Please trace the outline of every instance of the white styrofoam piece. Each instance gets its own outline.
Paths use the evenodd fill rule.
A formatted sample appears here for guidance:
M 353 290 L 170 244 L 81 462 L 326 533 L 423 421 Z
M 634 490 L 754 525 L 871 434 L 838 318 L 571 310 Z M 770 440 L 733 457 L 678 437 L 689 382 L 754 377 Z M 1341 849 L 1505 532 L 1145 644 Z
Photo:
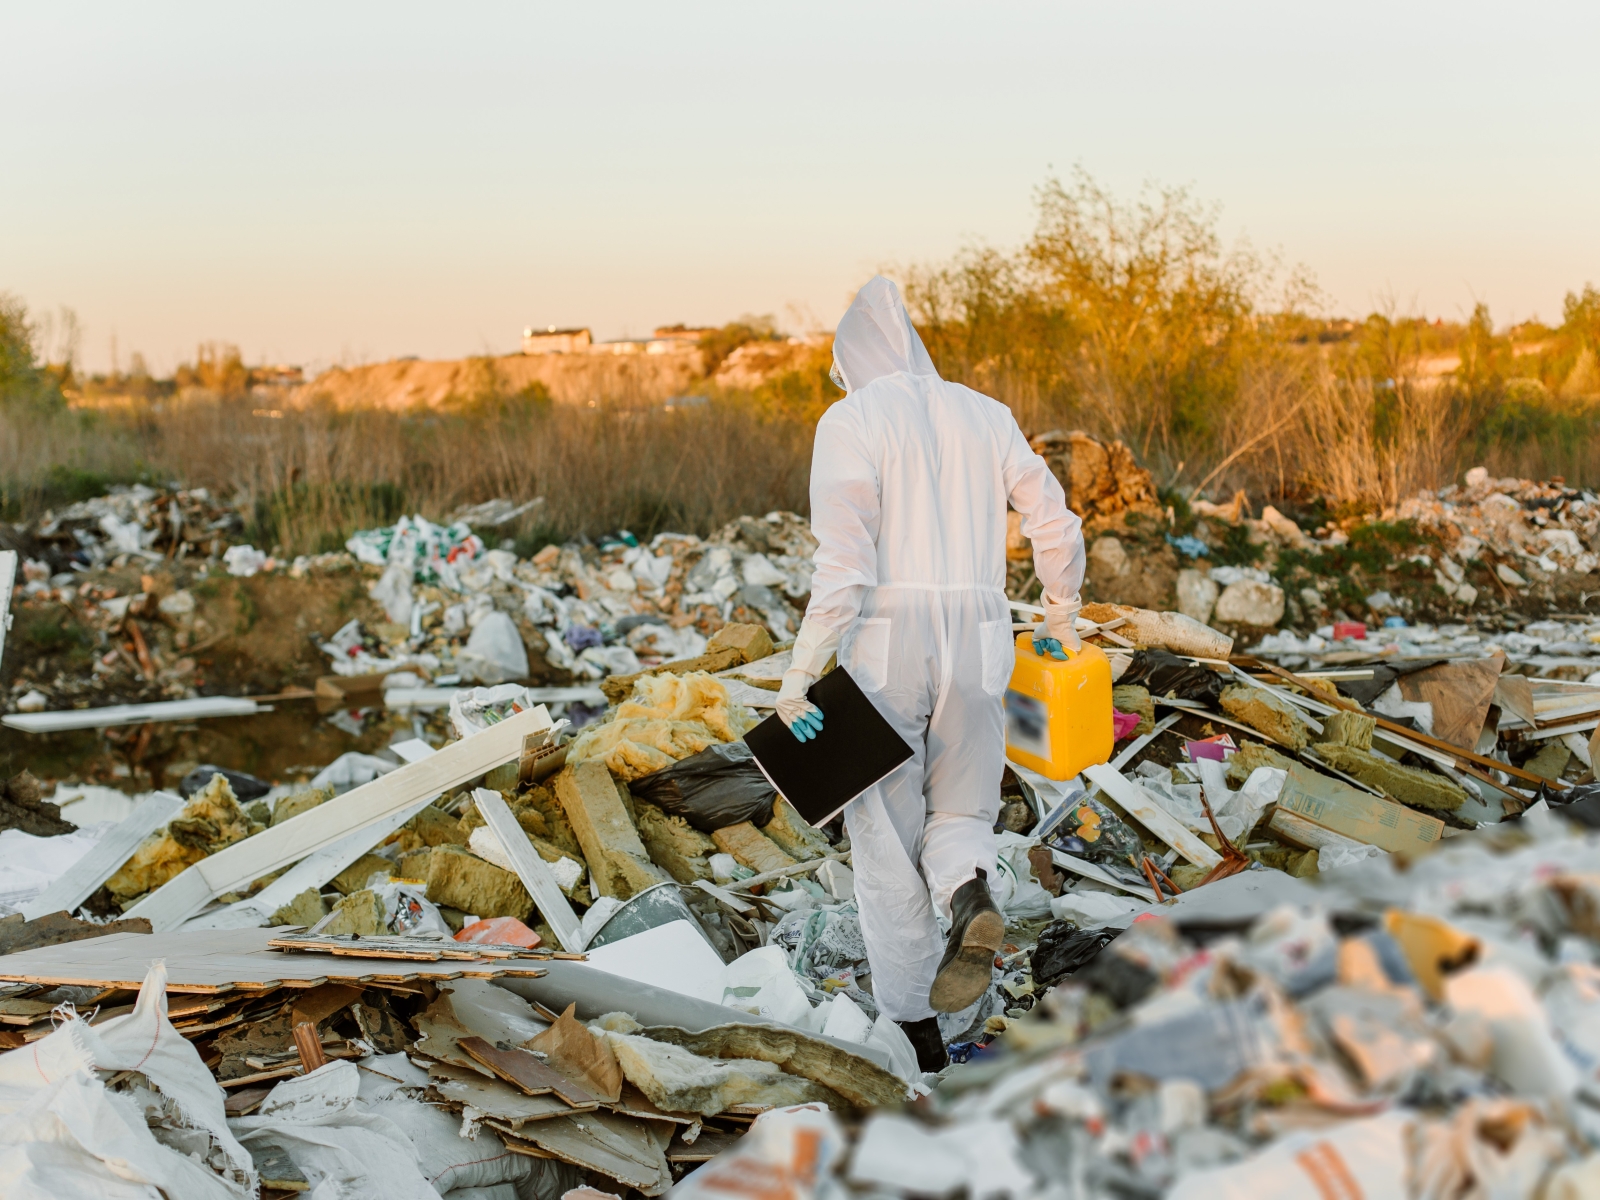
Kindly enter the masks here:
M 587 950 L 587 966 L 617 976 L 717 1004 L 722 1000 L 724 964 L 701 932 L 680 919 L 609 944 Z

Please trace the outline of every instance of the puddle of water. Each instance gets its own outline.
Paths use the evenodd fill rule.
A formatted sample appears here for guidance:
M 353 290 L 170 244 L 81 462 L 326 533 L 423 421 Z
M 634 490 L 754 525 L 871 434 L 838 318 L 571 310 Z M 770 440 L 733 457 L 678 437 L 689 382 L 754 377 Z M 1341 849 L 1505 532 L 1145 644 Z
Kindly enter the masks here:
M 322 710 L 311 700 L 276 701 L 271 712 L 177 724 L 162 724 L 38 735 L 0 727 L 0 771 L 4 778 L 26 769 L 43 781 L 94 783 L 136 793 L 162 788 L 175 789 L 183 774 L 202 762 L 249 773 L 269 782 L 297 782 L 310 776 L 346 751 L 373 753 L 397 741 L 419 736 L 437 746 L 448 740 L 448 718 L 445 711 L 388 710 L 382 707 Z

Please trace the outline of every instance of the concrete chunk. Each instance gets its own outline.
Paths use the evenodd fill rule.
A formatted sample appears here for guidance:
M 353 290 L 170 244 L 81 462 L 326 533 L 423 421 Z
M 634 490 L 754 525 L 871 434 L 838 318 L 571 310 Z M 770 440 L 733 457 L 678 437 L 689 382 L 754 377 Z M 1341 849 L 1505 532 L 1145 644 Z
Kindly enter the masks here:
M 442 845 L 433 848 L 429 856 L 427 890 L 429 900 L 436 904 L 453 907 L 482 918 L 510 916 L 526 922 L 533 911 L 533 901 L 515 874 L 482 860 L 461 847 Z
M 749 821 L 715 830 L 711 837 L 718 849 L 733 856 L 735 860 L 758 874 L 794 865 L 798 861 L 786 853 L 772 840 L 768 838 Z
M 780 794 L 775 801 L 772 820 L 760 828 L 761 832 L 797 861 L 808 861 L 831 853 L 832 848 L 823 832 L 810 825 Z
M 1260 687 L 1231 686 L 1222 691 L 1220 703 L 1227 714 L 1276 742 L 1298 753 L 1308 745 L 1309 728 L 1297 710 L 1285 700 Z
M 599 893 L 625 900 L 644 888 L 670 880 L 668 874 L 652 862 L 629 817 L 611 775 L 602 761 L 590 760 L 566 766 L 556 778 L 555 792 L 581 848 Z

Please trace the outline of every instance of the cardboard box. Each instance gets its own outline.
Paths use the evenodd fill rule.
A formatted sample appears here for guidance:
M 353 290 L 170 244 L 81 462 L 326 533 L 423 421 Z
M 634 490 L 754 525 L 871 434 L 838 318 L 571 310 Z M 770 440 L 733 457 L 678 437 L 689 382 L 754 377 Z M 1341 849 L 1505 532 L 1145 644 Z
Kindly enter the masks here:
M 1439 819 L 1365 792 L 1297 764 L 1291 768 L 1277 802 L 1278 809 L 1350 838 L 1391 852 L 1416 849 L 1440 840 L 1445 824 Z

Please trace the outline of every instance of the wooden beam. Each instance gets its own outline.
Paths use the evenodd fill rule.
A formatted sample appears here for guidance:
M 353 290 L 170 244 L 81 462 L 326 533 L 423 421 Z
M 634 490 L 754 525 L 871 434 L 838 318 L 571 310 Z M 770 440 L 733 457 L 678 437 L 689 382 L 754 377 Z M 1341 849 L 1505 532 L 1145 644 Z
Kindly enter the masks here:
M 124 915 L 147 917 L 157 932 L 175 928 L 220 894 L 245 887 L 254 880 L 292 864 L 392 814 L 469 783 L 496 766 L 518 758 L 525 735 L 551 726 L 548 711 L 542 704 L 453 743 L 420 762 L 409 763 L 295 817 L 207 857 L 144 898 Z
M 1536 785 L 1546 784 L 1562 790 L 1572 785 L 1564 782 L 1548 780 L 1496 759 L 1473 752 L 1396 723 L 1376 713 L 1365 712 L 1376 721 L 1378 727 L 1405 740 L 1409 740 L 1450 756 L 1457 760 L 1499 771 Z M 1270 662 L 1257 660 L 1271 673 L 1300 686 L 1316 695 L 1320 695 L 1302 679 Z M 1342 696 L 1337 698 L 1336 706 L 1346 711 L 1363 712 L 1361 706 Z

